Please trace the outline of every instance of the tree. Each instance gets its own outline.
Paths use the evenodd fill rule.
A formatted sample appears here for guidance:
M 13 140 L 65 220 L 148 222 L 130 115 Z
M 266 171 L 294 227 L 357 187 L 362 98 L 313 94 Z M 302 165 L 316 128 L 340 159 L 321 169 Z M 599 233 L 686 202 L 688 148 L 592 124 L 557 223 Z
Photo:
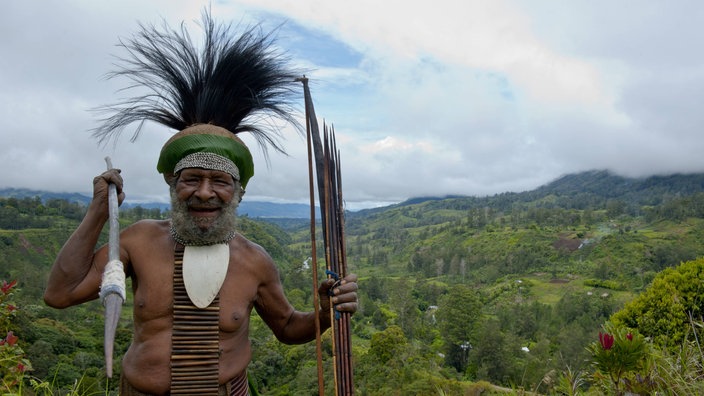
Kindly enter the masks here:
M 408 341 L 402 330 L 399 326 L 392 325 L 385 330 L 372 335 L 371 342 L 368 354 L 379 363 L 385 364 L 395 356 L 400 355 L 406 346 Z
M 514 366 L 516 363 L 516 354 L 521 353 L 520 346 L 516 342 L 515 337 L 510 337 L 501 331 L 499 321 L 495 319 L 490 319 L 482 323 L 478 331 L 478 341 L 469 354 L 468 361 L 475 379 L 488 380 L 494 383 L 508 383 L 512 381 L 520 381 L 514 373 Z
M 691 318 L 701 320 L 704 303 L 703 290 L 704 286 L 704 257 L 681 264 L 674 268 L 669 268 L 657 275 L 650 286 L 634 300 L 625 305 L 624 308 L 612 315 L 611 320 L 615 325 L 636 329 L 646 337 L 651 337 L 657 344 L 675 348 L 691 335 Z
M 53 348 L 50 343 L 43 340 L 38 340 L 28 348 L 27 353 L 30 357 L 33 363 L 33 376 L 40 378 L 47 378 L 50 373 L 50 369 L 57 363 L 58 358 L 53 351 Z
M 414 337 L 416 329 L 420 322 L 420 311 L 415 298 L 413 298 L 413 288 L 411 283 L 407 278 L 403 278 L 396 281 L 390 292 L 390 302 L 396 313 L 395 322 L 403 331 L 406 336 L 410 338 Z
M 445 295 L 440 298 L 436 316 L 441 335 L 445 345 L 446 360 L 448 364 L 452 366 L 460 372 L 464 372 L 467 364 L 467 355 L 475 340 L 475 329 L 480 318 L 481 306 L 480 298 L 476 291 L 464 285 L 456 285 Z

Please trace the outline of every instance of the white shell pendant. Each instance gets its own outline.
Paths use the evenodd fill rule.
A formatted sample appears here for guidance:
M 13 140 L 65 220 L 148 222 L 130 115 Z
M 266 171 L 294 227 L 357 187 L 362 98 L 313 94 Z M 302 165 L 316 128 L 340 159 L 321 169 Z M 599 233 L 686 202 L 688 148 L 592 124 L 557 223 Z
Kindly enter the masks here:
M 229 245 L 226 243 L 207 246 L 185 246 L 183 258 L 183 277 L 186 290 L 189 297 L 195 306 L 199 308 L 207 308 L 218 293 L 223 283 L 226 276 L 229 263 Z

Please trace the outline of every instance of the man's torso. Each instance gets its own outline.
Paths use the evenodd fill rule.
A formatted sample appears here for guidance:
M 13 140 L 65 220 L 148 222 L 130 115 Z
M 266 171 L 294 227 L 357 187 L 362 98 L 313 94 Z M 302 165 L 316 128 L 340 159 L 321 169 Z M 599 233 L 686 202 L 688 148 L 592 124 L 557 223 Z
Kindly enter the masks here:
M 171 329 L 173 320 L 173 276 L 175 243 L 168 232 L 168 221 L 149 221 L 138 223 L 122 235 L 121 244 L 128 255 L 127 270 L 131 276 L 134 298 L 134 336 L 133 341 L 123 359 L 123 374 L 134 387 L 146 393 L 158 394 L 168 391 L 170 384 Z M 257 269 L 257 252 L 244 237 L 238 236 L 230 242 L 230 261 L 227 274 L 221 288 L 219 301 L 220 357 L 219 382 L 222 384 L 244 371 L 251 358 L 250 342 L 248 338 L 249 316 L 255 300 L 260 279 Z

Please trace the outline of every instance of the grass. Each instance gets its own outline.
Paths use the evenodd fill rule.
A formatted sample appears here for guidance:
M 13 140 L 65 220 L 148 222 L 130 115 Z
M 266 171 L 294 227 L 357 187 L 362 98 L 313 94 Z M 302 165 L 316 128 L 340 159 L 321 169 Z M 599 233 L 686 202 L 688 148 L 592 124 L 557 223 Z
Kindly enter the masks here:
M 622 303 L 629 301 L 635 297 L 634 293 L 627 291 L 623 291 L 595 288 L 584 284 L 585 278 L 577 276 L 563 279 L 555 280 L 547 273 L 538 273 L 519 278 L 524 282 L 525 286 L 530 288 L 531 296 L 537 301 L 544 304 L 553 305 L 559 302 L 564 295 L 569 294 L 582 293 L 587 297 L 591 292 L 591 296 L 600 296 L 604 293 L 607 293 L 618 302 Z

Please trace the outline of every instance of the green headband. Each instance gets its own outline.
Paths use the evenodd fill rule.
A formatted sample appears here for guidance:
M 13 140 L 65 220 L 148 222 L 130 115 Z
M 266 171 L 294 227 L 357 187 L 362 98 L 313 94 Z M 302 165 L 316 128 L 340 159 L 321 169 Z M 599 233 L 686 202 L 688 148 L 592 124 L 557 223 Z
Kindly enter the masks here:
M 228 137 L 210 134 L 192 134 L 178 138 L 163 148 L 161 152 L 157 166 L 158 173 L 172 173 L 177 163 L 183 158 L 188 155 L 199 152 L 207 152 L 219 155 L 232 161 L 239 168 L 240 182 L 244 189 L 248 181 L 254 174 L 253 160 L 250 152 L 246 146 L 233 139 Z

